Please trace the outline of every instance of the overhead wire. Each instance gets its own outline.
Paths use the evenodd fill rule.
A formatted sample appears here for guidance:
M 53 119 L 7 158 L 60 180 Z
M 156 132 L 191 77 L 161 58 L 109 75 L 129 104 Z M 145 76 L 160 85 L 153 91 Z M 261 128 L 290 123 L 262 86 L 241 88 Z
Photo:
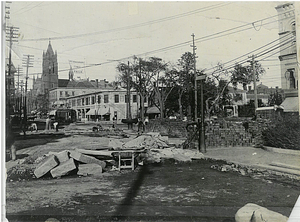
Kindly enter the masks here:
M 51 37 L 51 40 L 64 39 L 75 38 L 80 37 L 93 35 L 104 34 L 117 31 L 121 31 L 129 29 L 136 28 L 144 26 L 167 21 L 187 16 L 214 9 L 228 5 L 233 3 L 221 3 L 217 4 L 201 8 L 191 11 L 171 16 L 146 22 L 128 26 L 112 29 L 101 31 L 90 33 L 81 34 L 65 36 L 57 37 Z M 37 39 L 24 39 L 21 41 L 42 41 L 50 39 L 48 38 L 41 38 Z

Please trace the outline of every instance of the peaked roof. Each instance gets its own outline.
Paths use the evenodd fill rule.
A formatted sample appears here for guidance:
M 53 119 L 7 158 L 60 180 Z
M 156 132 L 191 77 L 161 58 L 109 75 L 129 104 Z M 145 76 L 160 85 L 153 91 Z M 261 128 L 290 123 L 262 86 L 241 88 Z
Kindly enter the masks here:
M 67 87 L 69 82 L 69 79 L 58 79 L 58 87 Z
M 51 45 L 51 43 L 49 40 L 49 46 L 48 44 L 47 52 L 45 53 L 52 55 L 54 55 L 54 52 Z

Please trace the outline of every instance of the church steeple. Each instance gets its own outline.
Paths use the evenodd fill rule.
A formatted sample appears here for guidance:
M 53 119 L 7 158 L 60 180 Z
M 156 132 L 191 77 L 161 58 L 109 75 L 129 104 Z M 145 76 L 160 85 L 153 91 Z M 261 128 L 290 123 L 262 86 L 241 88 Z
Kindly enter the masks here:
M 74 80 L 74 72 L 71 65 L 70 64 L 69 76 L 69 80 Z
M 49 40 L 48 48 L 47 49 L 46 54 L 50 55 L 54 55 L 54 52 L 51 45 L 51 41 Z

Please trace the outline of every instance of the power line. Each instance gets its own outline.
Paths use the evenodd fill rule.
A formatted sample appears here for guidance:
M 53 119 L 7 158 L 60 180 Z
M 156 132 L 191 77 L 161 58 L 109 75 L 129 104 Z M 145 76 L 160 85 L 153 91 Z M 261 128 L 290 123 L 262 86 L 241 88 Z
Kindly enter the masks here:
M 225 65 L 223 64 L 228 64 L 233 62 L 239 59 L 254 53 L 255 52 L 256 52 L 261 49 L 274 43 L 285 38 L 290 35 L 290 33 L 286 35 L 269 43 L 258 48 L 245 54 L 243 54 L 243 55 L 229 61 L 222 64 Z M 208 71 L 212 70 L 217 67 L 212 67 L 214 68 L 210 68 L 205 71 Z M 249 59 L 247 58 L 241 61 L 247 60 Z M 274 45 L 277 46 L 278 44 Z M 262 52 L 266 51 L 265 50 L 263 51 Z M 280 44 L 282 43 L 278 43 Z M 272 47 L 274 47 L 273 45 Z M 269 49 L 265 49 L 267 50 Z
M 214 9 L 225 6 L 231 4 L 231 3 L 220 3 L 218 4 L 201 8 L 191 11 L 180 14 L 167 17 L 150 21 L 134 25 L 127 26 L 108 30 L 91 33 L 82 34 L 66 36 L 58 37 L 51 37 L 51 40 L 65 39 L 82 37 L 85 36 L 95 35 L 104 34 L 112 32 L 121 31 L 144 26 L 153 24 L 167 21 L 187 16 Z M 49 40 L 49 38 L 40 38 L 38 39 L 25 39 L 21 41 L 42 41 Z

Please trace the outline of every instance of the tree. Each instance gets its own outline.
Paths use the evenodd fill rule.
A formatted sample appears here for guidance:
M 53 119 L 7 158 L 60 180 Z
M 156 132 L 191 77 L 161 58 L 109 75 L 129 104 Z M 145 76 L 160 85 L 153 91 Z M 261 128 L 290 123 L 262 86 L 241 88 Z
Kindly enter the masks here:
M 210 119 L 211 114 L 218 114 L 222 109 L 220 108 L 224 105 L 229 104 L 230 99 L 231 99 L 228 93 L 229 92 L 228 87 L 228 86 L 231 82 L 229 77 L 229 81 L 224 79 L 228 77 L 229 72 L 225 69 L 223 64 L 219 63 L 218 63 L 215 69 L 211 75 L 212 76 L 211 78 L 207 78 L 204 85 L 206 90 L 205 91 L 205 103 L 206 113 Z
M 191 104 L 193 104 L 191 101 L 193 97 L 192 97 L 194 89 L 194 57 L 192 53 L 190 52 L 185 52 L 178 60 L 177 66 L 172 68 L 166 75 L 168 76 L 172 76 L 173 77 L 168 79 L 172 79 L 174 87 L 177 91 L 178 97 L 178 106 L 179 110 L 180 118 L 183 118 L 183 107 L 187 108 L 188 115 L 191 115 Z M 186 102 L 185 106 L 182 104 Z
M 242 66 L 244 65 L 236 63 L 232 71 L 230 71 L 231 75 L 231 81 L 234 87 L 236 88 L 237 86 L 237 84 L 242 84 L 244 90 L 247 90 L 247 85 L 253 82 L 253 73 L 252 68 L 254 65 L 255 70 L 256 80 L 258 82 L 260 78 L 260 76 L 264 74 L 265 73 L 265 69 L 263 68 L 259 62 L 254 60 L 254 64 L 252 67 L 252 65 L 253 61 L 251 60 L 249 65 Z
M 147 66 L 146 67 L 149 73 L 149 76 L 151 76 L 151 83 L 154 93 L 154 99 L 152 100 L 155 106 L 156 105 L 160 110 L 160 117 L 164 119 L 165 109 L 165 103 L 174 86 L 172 83 L 172 76 L 170 75 L 164 75 L 167 70 L 167 68 L 168 64 L 163 62 L 161 58 L 154 57 L 150 57 L 146 62 Z M 159 105 L 156 104 L 156 100 L 157 98 Z
M 47 113 L 49 109 L 49 100 L 47 94 L 38 94 L 36 98 L 37 110 L 38 112 Z

